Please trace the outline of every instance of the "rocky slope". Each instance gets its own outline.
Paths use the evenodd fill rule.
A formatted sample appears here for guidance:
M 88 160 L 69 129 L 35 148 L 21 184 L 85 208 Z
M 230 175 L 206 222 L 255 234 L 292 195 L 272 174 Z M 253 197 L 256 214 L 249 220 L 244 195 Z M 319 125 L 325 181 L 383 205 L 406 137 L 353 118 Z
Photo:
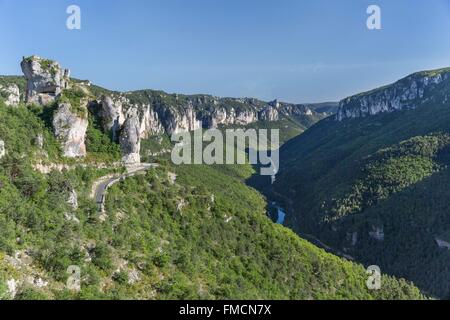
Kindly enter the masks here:
M 420 72 L 411 75 L 393 84 L 364 93 L 349 97 L 341 101 L 336 116 L 336 120 L 340 121 L 351 118 L 364 117 L 381 113 L 409 109 L 414 109 L 428 101 L 436 87 L 443 83 L 450 85 L 450 68 L 437 70 Z M 448 94 L 442 97 L 441 103 L 445 103 L 448 99 Z

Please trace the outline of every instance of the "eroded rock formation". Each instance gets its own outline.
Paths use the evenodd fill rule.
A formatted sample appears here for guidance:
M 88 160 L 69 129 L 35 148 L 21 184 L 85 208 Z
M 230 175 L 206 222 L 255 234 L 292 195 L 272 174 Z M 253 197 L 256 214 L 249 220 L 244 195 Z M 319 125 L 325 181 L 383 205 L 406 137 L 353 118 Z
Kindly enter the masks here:
M 260 111 L 259 116 L 259 120 L 266 121 L 278 121 L 279 119 L 279 114 L 278 110 L 274 107 L 269 105 Z
M 21 67 L 27 81 L 27 86 L 25 100 L 28 103 L 34 103 L 44 105 L 55 101 L 56 97 L 61 93 L 61 90 L 67 87 L 69 77 L 70 73 L 68 69 L 63 70 L 57 62 L 36 56 L 31 56 L 22 60 Z
M 64 156 L 71 158 L 82 157 L 86 156 L 86 149 L 85 140 L 88 123 L 86 116 L 81 115 L 73 111 L 70 103 L 61 103 L 55 112 L 53 120 L 54 133 L 61 143 Z
M 145 90 L 122 93 L 101 91 L 101 96 L 94 92 L 90 82 L 70 81 L 68 70 L 63 70 L 57 62 L 36 56 L 22 59 L 21 66 L 27 82 L 25 98 L 27 103 L 45 104 L 56 103 L 57 107 L 53 120 L 54 133 L 61 143 L 64 156 L 73 158 L 86 156 L 85 140 L 88 124 L 88 108 L 99 117 L 103 132 L 112 134 L 112 139 L 120 144 L 123 161 L 128 164 L 140 162 L 140 140 L 158 134 L 172 134 L 196 130 L 202 128 L 216 128 L 222 125 L 238 125 L 245 126 L 261 120 L 268 121 L 278 121 L 281 116 L 312 114 L 311 110 L 300 105 L 287 104 L 276 101 L 268 103 L 252 98 L 222 98 L 205 95 L 190 96 L 164 93 L 159 91 Z M 19 88 L 15 86 L 6 89 L 11 95 L 9 102 L 13 106 L 20 98 Z
M 140 163 L 140 145 L 141 141 L 140 134 L 140 123 L 139 118 L 137 114 L 133 114 L 128 117 L 125 121 L 120 137 L 120 144 L 122 155 L 122 161 L 126 164 L 131 164 Z
M 101 102 L 101 110 L 100 115 L 102 119 L 103 128 L 106 132 L 111 131 L 113 140 L 117 141 L 119 131 L 125 120 L 125 117 L 122 110 L 122 106 L 121 102 L 117 101 L 113 101 L 111 97 L 107 96 L 103 96 Z

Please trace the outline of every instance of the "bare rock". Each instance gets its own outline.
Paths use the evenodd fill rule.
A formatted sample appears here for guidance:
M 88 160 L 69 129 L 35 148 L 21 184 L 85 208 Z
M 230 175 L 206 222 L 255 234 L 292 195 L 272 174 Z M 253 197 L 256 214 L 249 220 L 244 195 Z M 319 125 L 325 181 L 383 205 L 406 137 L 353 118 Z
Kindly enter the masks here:
M 136 114 L 127 118 L 125 122 L 121 134 L 120 139 L 120 144 L 122 155 L 122 161 L 126 164 L 131 164 L 140 163 L 140 144 L 141 140 L 140 135 L 140 124 L 138 116 Z
M 22 60 L 21 67 L 27 81 L 27 86 L 25 98 L 26 103 L 34 103 L 44 105 L 53 102 L 63 89 L 67 88 L 70 73 L 67 69 L 63 70 L 57 62 L 36 56 L 31 56 Z
M 235 122 L 235 124 L 242 125 L 247 125 L 255 122 L 258 121 L 258 117 L 255 111 L 249 110 L 244 110 L 246 111 L 237 112 Z
M 341 121 L 348 119 L 377 115 L 375 114 L 386 113 L 402 110 L 415 109 L 429 99 L 430 91 L 438 85 L 450 79 L 450 71 L 447 70 L 442 72 L 435 72 L 431 74 L 423 73 L 417 73 L 400 80 L 395 83 L 369 92 L 356 95 L 345 99 L 340 102 L 338 111 L 334 120 Z
M 113 140 L 117 141 L 119 131 L 125 120 L 125 117 L 122 110 L 122 103 L 119 101 L 114 101 L 110 96 L 103 96 L 101 103 L 101 110 L 100 114 L 102 119 L 103 127 L 105 131 L 112 131 Z
M 72 110 L 70 103 L 61 103 L 59 106 L 54 115 L 53 124 L 55 136 L 59 139 L 62 145 L 64 156 L 71 158 L 82 157 L 86 156 L 85 138 L 88 125 L 88 121 L 86 117 L 78 114 Z
M 279 119 L 279 115 L 278 110 L 274 107 L 269 105 L 260 111 L 259 116 L 259 120 L 268 121 L 278 121 Z
M 170 135 L 179 133 L 184 132 L 193 131 L 201 128 L 201 122 L 197 119 L 196 114 L 194 110 L 192 105 L 189 105 L 181 110 L 177 110 L 174 108 L 167 108 L 163 117 L 163 122 L 166 132 Z

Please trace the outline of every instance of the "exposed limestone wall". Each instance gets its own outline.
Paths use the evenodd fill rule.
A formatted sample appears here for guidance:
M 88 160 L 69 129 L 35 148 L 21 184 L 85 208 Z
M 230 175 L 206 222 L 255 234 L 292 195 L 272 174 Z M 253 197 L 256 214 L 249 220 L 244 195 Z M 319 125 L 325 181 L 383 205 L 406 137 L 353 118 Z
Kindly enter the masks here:
M 337 122 L 346 119 L 356 118 L 374 115 L 381 113 L 391 112 L 399 110 L 410 109 L 414 109 L 424 102 L 426 102 L 427 91 L 446 80 L 450 79 L 450 72 L 442 72 L 433 75 L 417 74 L 412 75 L 393 84 L 370 92 L 361 94 L 347 98 L 341 101 L 336 117 Z
M 86 149 L 85 140 L 88 123 L 87 118 L 79 115 L 72 111 L 72 106 L 68 103 L 63 103 L 58 106 L 53 118 L 53 126 L 55 135 L 61 143 L 64 156 L 71 158 L 82 157 L 86 156 Z
M 129 164 L 140 163 L 140 145 L 141 141 L 140 132 L 140 123 L 138 115 L 135 114 L 130 116 L 126 119 L 121 133 L 120 140 L 120 144 L 122 155 L 122 160 L 125 164 Z

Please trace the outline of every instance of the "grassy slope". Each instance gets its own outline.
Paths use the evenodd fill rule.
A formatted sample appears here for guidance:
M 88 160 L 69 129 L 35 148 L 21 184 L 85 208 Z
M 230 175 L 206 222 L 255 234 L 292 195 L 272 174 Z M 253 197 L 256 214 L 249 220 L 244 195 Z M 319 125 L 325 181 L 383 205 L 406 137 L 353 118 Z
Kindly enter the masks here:
M 273 192 L 290 206 L 288 224 L 297 230 L 314 234 L 335 247 L 346 248 L 351 255 L 368 264 L 378 264 L 387 272 L 410 279 L 426 291 L 441 297 L 447 297 L 450 293 L 449 251 L 437 248 L 434 237 L 450 230 L 448 211 L 450 204 L 450 192 L 448 188 L 448 135 L 450 131 L 450 105 L 444 97 L 448 91 L 448 81 L 434 91 L 434 96 L 424 105 L 414 111 L 405 111 L 346 121 L 340 123 L 327 119 L 319 123 L 299 137 L 289 142 L 282 148 L 281 157 L 282 170 Z M 375 241 L 368 236 L 373 227 L 384 227 L 385 241 L 381 242 Z M 358 232 L 358 243 L 352 248 L 348 233 Z

